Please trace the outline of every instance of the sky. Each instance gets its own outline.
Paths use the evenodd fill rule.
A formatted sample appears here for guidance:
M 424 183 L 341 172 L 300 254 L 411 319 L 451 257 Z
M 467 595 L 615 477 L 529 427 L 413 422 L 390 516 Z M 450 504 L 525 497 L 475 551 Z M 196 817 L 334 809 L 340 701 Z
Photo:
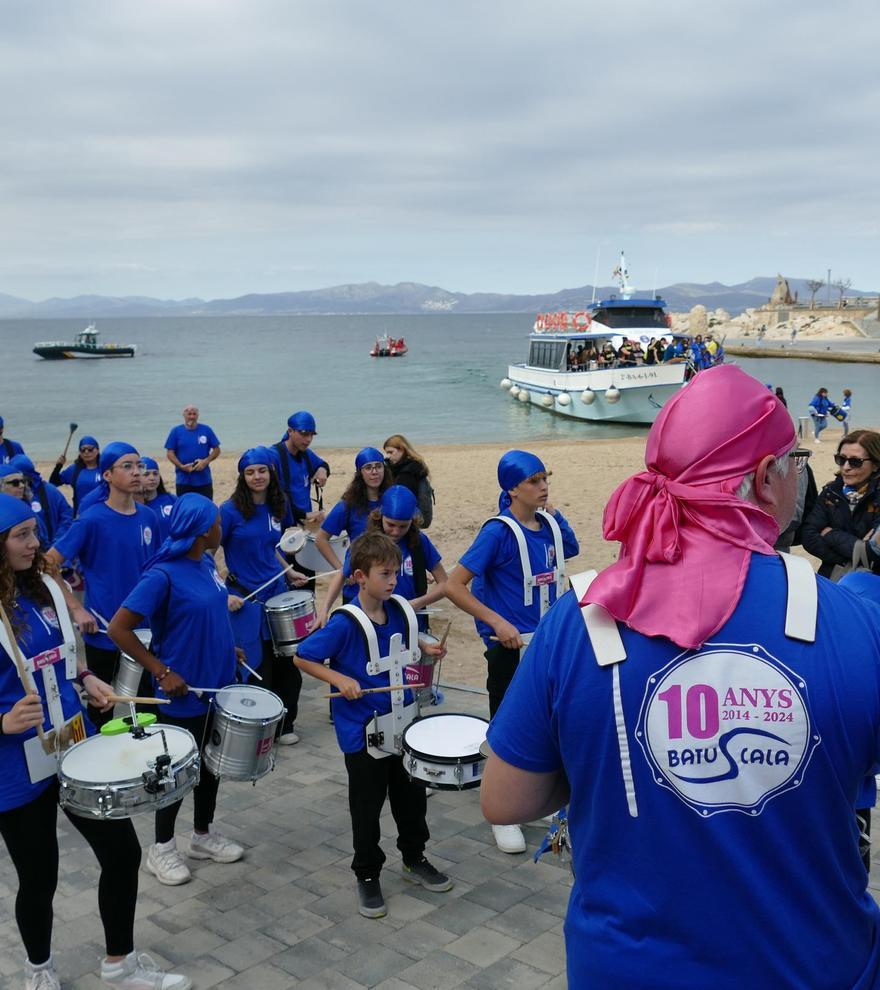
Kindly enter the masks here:
M 808 5 L 799 0 L 679 0 L 618 3 L 502 0 L 135 0 L 4 0 L 0 47 L 0 292 L 33 300 L 83 294 L 215 298 L 326 287 L 351 282 L 420 282 L 462 292 L 543 293 L 594 282 L 607 284 L 621 248 L 637 287 L 681 282 L 742 282 L 754 276 L 847 277 L 861 290 L 879 289 L 877 183 L 880 8 L 874 1 Z

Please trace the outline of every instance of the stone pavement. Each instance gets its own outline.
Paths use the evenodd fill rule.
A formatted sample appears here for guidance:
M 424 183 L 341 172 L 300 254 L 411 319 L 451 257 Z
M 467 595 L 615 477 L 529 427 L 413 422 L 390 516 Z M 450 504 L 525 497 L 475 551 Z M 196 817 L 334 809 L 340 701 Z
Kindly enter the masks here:
M 218 801 L 217 829 L 247 846 L 246 859 L 231 866 L 188 860 L 194 879 L 187 885 L 166 888 L 142 870 L 135 935 L 137 948 L 190 975 L 197 990 L 285 990 L 294 986 L 303 990 L 444 990 L 455 987 L 559 990 L 566 986 L 562 925 L 571 884 L 571 871 L 548 854 L 536 865 L 531 858 L 546 829 L 527 826 L 528 853 L 514 856 L 499 853 L 479 810 L 479 790 L 435 793 L 428 802 L 429 860 L 456 880 L 452 892 L 435 894 L 403 881 L 395 841 L 396 831 L 387 804 L 382 820 L 383 846 L 388 859 L 381 878 L 389 915 L 374 921 L 357 913 L 344 768 L 327 715 L 326 686 L 305 679 L 297 727 L 302 742 L 279 750 L 277 770 L 255 784 L 223 782 Z M 54 957 L 65 989 L 96 990 L 103 986 L 95 974 L 104 951 L 97 907 L 97 867 L 88 847 L 59 814 L 62 863 L 55 903 Z M 5 853 L 0 856 L 0 988 L 23 987 L 23 953 L 14 919 L 15 874 Z M 438 710 L 486 715 L 485 694 L 445 688 L 446 703 Z M 185 850 L 192 821 L 192 797 L 186 798 L 178 820 L 178 845 Z M 144 848 L 151 842 L 152 817 L 134 819 Z

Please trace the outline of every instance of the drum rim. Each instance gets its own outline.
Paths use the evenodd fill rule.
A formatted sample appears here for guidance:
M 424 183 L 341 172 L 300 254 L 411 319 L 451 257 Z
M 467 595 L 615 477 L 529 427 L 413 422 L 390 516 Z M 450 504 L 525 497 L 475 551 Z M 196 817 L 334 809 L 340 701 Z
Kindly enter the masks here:
M 263 605 L 267 612 L 286 612 L 291 609 L 298 608 L 307 603 L 311 605 L 314 612 L 316 604 L 316 597 L 313 592 L 301 589 L 291 589 L 267 600 Z M 283 605 L 278 605 L 274 606 L 270 604 L 278 598 L 282 598 L 292 594 L 304 596 L 296 601 Z
M 443 712 L 417 718 L 404 729 L 401 738 L 401 745 L 404 752 L 410 756 L 428 762 L 446 765 L 454 765 L 462 763 L 472 764 L 486 759 L 478 749 L 473 753 L 462 754 L 452 757 L 429 754 L 416 749 L 411 745 L 407 744 L 407 734 L 412 727 L 430 719 L 436 719 L 450 717 L 463 717 L 475 719 L 489 725 L 489 720 L 482 717 L 459 712 Z
M 211 703 L 214 710 L 214 718 L 222 717 L 230 720 L 252 725 L 261 724 L 269 724 L 284 717 L 286 708 L 281 698 L 271 690 L 263 688 L 258 685 L 236 683 L 225 686 L 212 696 Z M 221 707 L 220 702 L 220 695 L 226 690 L 244 691 L 245 695 L 256 692 L 270 696 L 280 704 L 280 711 L 270 716 L 248 717 Z

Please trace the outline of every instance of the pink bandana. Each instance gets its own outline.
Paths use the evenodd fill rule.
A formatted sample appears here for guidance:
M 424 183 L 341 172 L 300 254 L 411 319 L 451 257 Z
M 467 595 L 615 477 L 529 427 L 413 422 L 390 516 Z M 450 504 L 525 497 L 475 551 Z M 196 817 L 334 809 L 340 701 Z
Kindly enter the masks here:
M 722 626 L 739 603 L 752 551 L 771 556 L 779 531 L 776 520 L 756 505 L 731 494 L 765 455 L 781 456 L 792 448 L 796 439 L 789 412 L 765 386 L 734 366 L 723 365 L 701 372 L 662 409 L 649 434 L 646 451 L 646 470 L 626 480 L 613 494 L 604 512 L 604 538 L 622 543 L 620 558 L 595 579 L 581 603 L 595 602 L 632 629 L 649 636 L 663 636 L 686 648 L 697 648 Z

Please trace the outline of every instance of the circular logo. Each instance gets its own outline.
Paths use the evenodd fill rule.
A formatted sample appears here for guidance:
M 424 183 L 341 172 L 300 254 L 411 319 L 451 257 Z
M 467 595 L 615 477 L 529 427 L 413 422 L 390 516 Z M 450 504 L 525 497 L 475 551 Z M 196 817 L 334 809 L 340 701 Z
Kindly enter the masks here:
M 253 698 L 247 697 L 242 697 L 241 700 L 241 706 L 248 708 L 255 707 L 257 703 Z
M 145 545 L 150 545 L 152 541 L 152 528 L 146 525 L 143 529 L 143 541 Z
M 812 728 L 805 682 L 759 646 L 708 646 L 697 653 L 686 653 L 649 678 L 637 728 L 637 739 L 651 766 L 656 784 L 667 787 L 702 816 L 732 810 L 757 815 L 769 799 L 799 784 L 819 737 Z
M 38 513 L 42 511 L 42 507 L 39 501 L 35 500 L 31 502 L 31 507 L 34 512 Z

